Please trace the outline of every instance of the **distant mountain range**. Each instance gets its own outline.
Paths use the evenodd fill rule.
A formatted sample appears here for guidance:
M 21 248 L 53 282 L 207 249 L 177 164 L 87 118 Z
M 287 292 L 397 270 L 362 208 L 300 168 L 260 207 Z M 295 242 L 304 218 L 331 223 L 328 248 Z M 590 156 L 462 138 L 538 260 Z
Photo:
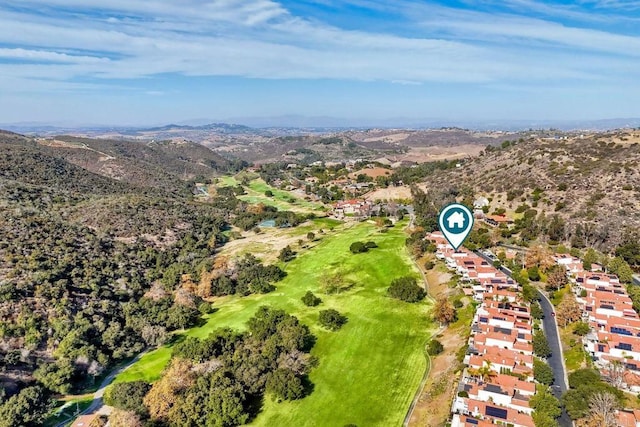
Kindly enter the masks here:
M 297 115 L 287 115 L 272 117 L 238 117 L 221 121 L 198 119 L 159 126 L 138 126 L 59 124 L 32 122 L 10 123 L 0 124 L 0 128 L 16 132 L 30 134 L 57 134 L 73 132 L 86 132 L 103 133 L 114 132 L 131 135 L 147 132 L 166 132 L 174 130 L 203 131 L 221 134 L 289 134 L 293 131 L 301 131 L 301 133 L 319 133 L 333 131 L 355 129 L 384 128 L 433 129 L 445 127 L 455 127 L 481 131 L 492 130 L 515 131 L 533 129 L 555 129 L 564 131 L 587 130 L 594 131 L 640 127 L 640 118 L 622 118 L 591 120 L 483 120 L 420 119 L 394 118 L 380 120 L 370 119 L 351 119 L 322 116 L 313 117 Z

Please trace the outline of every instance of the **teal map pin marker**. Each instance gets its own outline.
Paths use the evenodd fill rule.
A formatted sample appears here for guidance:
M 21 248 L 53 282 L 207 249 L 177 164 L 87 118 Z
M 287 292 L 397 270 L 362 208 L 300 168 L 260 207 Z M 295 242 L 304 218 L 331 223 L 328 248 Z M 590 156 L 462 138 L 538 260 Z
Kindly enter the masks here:
M 465 205 L 454 203 L 446 206 L 440 211 L 439 220 L 439 226 L 441 231 L 454 250 L 457 250 L 467 238 L 473 227 L 474 220 L 472 212 Z

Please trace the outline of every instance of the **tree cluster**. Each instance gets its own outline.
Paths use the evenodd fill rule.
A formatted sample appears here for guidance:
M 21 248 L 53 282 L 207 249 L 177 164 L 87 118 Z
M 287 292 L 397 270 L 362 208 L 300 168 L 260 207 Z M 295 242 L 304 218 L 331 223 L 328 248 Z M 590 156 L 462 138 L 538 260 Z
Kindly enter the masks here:
M 606 393 L 614 396 L 614 400 L 617 405 L 623 402 L 624 398 L 623 392 L 611 385 L 603 381 L 598 371 L 593 369 L 580 369 L 569 374 L 569 383 L 570 389 L 563 395 L 562 400 L 567 412 L 571 419 L 575 420 L 589 416 L 591 411 L 590 406 L 590 400 L 595 396 L 599 394 Z
M 315 340 L 306 326 L 299 323 L 298 319 L 280 310 L 262 306 L 247 324 L 247 332 L 241 333 L 228 329 L 219 329 L 203 340 L 189 337 L 174 346 L 173 359 L 160 380 L 153 385 L 142 400 L 152 421 L 163 425 L 233 426 L 243 424 L 256 414 L 256 403 L 266 394 L 277 401 L 301 399 L 309 390 L 308 373 L 317 361 L 308 354 Z

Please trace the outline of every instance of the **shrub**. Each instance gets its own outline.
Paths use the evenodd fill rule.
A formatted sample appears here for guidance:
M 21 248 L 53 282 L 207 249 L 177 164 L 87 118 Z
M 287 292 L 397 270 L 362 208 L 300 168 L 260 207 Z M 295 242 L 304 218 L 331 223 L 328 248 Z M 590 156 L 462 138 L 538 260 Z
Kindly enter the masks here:
M 265 196 L 269 197 L 273 197 L 274 195 L 272 191 L 270 190 L 266 190 L 264 194 Z
M 402 277 L 393 280 L 388 290 L 389 295 L 397 299 L 407 302 L 417 302 L 423 299 L 426 295 L 426 291 L 418 285 L 415 278 L 408 276 Z
M 319 316 L 319 321 L 322 326 L 332 331 L 335 331 L 341 328 L 347 321 L 347 317 L 340 314 L 337 310 L 330 309 L 320 311 Z
M 364 243 L 357 241 L 359 242 L 353 242 L 350 246 L 350 251 L 354 254 L 366 252 L 368 251 L 368 249 Z
M 459 392 L 458 393 L 458 397 L 462 397 L 465 398 L 469 397 L 468 392 L 464 390 L 463 390 Z
M 311 291 L 307 291 L 306 293 L 301 299 L 304 304 L 311 307 L 319 305 L 322 301 L 319 297 L 315 296 Z
M 378 246 L 375 242 L 371 241 L 369 241 L 365 243 L 365 247 L 368 249 L 375 248 L 379 247 Z
M 584 336 L 590 332 L 590 327 L 588 323 L 582 322 L 578 322 L 575 326 L 573 330 L 573 333 L 580 336 Z
M 454 308 L 458 309 L 463 307 L 464 306 L 463 302 L 459 299 L 457 299 L 453 301 L 453 304 Z
M 434 268 L 435 264 L 433 261 L 429 261 L 425 262 L 424 266 L 426 270 L 429 270 Z
M 444 348 L 441 342 L 436 339 L 434 339 L 429 342 L 427 349 L 428 354 L 434 356 L 439 354 L 443 352 Z

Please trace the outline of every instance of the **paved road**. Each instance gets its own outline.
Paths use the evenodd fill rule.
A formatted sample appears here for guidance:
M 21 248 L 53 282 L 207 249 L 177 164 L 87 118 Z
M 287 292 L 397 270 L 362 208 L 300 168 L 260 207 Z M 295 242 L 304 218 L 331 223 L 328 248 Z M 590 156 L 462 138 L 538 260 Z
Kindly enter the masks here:
M 94 397 L 89 407 L 88 407 L 78 415 L 83 415 L 92 414 L 96 412 L 99 412 L 103 405 L 103 396 L 106 389 L 115 378 L 115 377 L 138 361 L 142 356 L 146 354 L 146 351 L 141 353 L 124 366 L 112 370 L 104 379 L 101 383 L 98 389 L 94 394 Z M 77 416 L 74 416 L 58 424 L 56 427 L 64 427 L 76 418 Z
M 547 360 L 548 365 L 551 367 L 554 373 L 555 381 L 552 387 L 553 393 L 559 400 L 563 393 L 567 391 L 568 387 L 559 334 L 552 304 L 543 293 L 539 291 L 540 299 L 540 303 L 544 313 L 543 324 L 545 332 L 552 354 Z M 564 408 L 562 414 L 558 421 L 559 425 L 563 427 L 571 427 L 572 423 Z
M 554 372 L 555 382 L 552 388 L 553 393 L 559 400 L 568 387 L 566 379 L 566 374 L 559 334 L 552 304 L 544 294 L 538 291 L 541 299 L 540 303 L 544 313 L 543 324 L 546 336 L 552 352 L 552 356 L 547 359 L 547 362 Z M 558 423 L 561 427 L 572 427 L 572 422 L 564 408 L 561 417 L 557 419 Z M 504 266 L 499 269 L 511 278 L 512 272 Z M 478 251 L 476 251 L 476 254 L 491 263 L 491 259 Z

